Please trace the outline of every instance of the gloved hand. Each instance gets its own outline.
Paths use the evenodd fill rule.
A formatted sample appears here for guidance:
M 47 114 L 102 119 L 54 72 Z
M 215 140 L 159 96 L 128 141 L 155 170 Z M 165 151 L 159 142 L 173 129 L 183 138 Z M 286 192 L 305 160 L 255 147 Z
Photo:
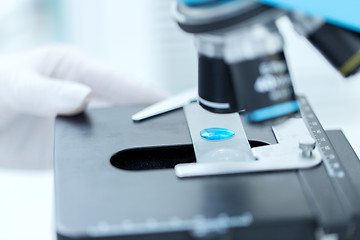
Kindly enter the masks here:
M 153 102 L 162 99 L 166 94 L 134 81 L 130 78 L 120 74 L 115 70 L 95 60 L 85 56 L 75 49 L 67 46 L 51 46 L 31 51 L 0 57 L 0 167 L 30 169 L 47 169 L 52 167 L 53 146 L 54 118 L 56 114 L 69 115 L 79 113 L 85 108 L 90 99 L 100 99 L 103 103 L 107 101 L 118 105 L 123 104 Z
M 154 102 L 163 98 L 165 94 L 148 86 L 136 82 L 99 62 L 80 53 L 77 49 L 67 46 L 47 46 L 39 49 L 18 54 L 14 54 L 0 57 L 0 109 L 9 109 L 16 112 L 33 114 L 43 116 L 55 116 L 56 114 L 67 115 L 77 114 L 85 109 L 91 97 L 99 97 L 114 103 L 119 104 Z

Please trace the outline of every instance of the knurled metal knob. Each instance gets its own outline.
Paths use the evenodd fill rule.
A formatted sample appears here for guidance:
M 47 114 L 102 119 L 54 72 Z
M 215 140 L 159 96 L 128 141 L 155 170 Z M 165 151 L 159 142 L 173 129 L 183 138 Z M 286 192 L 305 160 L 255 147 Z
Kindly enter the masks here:
M 312 153 L 316 146 L 316 142 L 313 138 L 309 137 L 307 138 L 301 139 L 299 142 L 299 147 L 302 151 L 302 156 L 305 158 L 310 158 L 312 157 Z

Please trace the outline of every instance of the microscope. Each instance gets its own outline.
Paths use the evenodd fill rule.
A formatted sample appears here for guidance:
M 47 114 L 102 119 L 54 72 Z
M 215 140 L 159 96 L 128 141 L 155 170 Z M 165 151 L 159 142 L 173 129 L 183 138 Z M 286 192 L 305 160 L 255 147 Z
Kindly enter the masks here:
M 297 32 L 308 39 L 320 52 L 343 76 L 348 77 L 358 71 L 360 67 L 360 34 L 356 32 L 327 23 L 320 19 L 308 17 L 299 13 L 293 13 L 254 1 L 233 1 L 213 0 L 205 1 L 181 0 L 174 4 L 172 12 L 181 29 L 188 33 L 194 34 L 199 63 L 198 70 L 199 103 L 204 108 L 215 113 L 230 113 L 244 111 L 247 121 L 256 123 L 291 115 L 299 110 L 296 100 L 283 49 L 284 45 L 282 37 L 276 26 L 276 20 L 285 15 L 289 16 Z
M 339 130 L 325 131 L 305 97 L 295 95 L 283 48 L 284 44 L 275 22 L 279 17 L 288 16 L 298 32 L 309 40 L 342 75 L 346 77 L 356 73 L 360 67 L 360 35 L 355 31 L 334 25 L 317 18 L 248 0 L 179 0 L 173 4 L 172 13 L 181 29 L 194 35 L 199 59 L 199 78 L 197 102 L 189 101 L 176 110 L 134 123 L 131 117 L 146 106 L 127 106 L 88 110 L 84 113 L 74 117 L 57 117 L 55 127 L 54 167 L 55 171 L 56 228 L 58 240 L 123 239 L 207 239 L 211 240 L 224 239 L 355 240 L 360 238 L 360 162 L 343 133 Z

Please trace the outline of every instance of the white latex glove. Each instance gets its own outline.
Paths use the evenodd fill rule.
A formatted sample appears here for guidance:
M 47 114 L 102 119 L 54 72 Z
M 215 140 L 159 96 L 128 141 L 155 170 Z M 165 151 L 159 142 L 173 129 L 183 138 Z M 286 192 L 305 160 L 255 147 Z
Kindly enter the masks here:
M 163 98 L 166 95 L 150 87 L 136 82 L 99 62 L 84 55 L 74 48 L 66 46 L 50 46 L 35 50 L 0 57 L 0 167 L 36 169 L 46 169 L 52 167 L 54 118 L 56 114 L 69 115 L 79 113 L 85 108 L 90 99 L 96 98 L 117 104 L 130 104 L 154 102 Z
M 4 108 L 13 110 L 17 112 L 33 114 L 43 116 L 53 116 L 57 114 L 66 115 L 76 114 L 84 110 L 92 96 L 98 96 L 116 104 L 121 104 L 154 102 L 160 100 L 166 94 L 136 82 L 99 62 L 80 53 L 77 49 L 67 46 L 49 46 L 43 48 L 27 52 L 0 57 L 0 109 Z

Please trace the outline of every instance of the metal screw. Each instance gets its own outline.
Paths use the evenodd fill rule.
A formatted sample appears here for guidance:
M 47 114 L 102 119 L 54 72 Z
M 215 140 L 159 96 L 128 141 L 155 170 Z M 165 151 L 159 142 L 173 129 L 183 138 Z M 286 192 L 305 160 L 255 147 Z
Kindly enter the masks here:
M 312 153 L 316 146 L 316 142 L 313 138 L 309 137 L 307 138 L 301 139 L 299 142 L 299 147 L 302 151 L 302 156 L 305 158 L 310 158 L 312 157 Z

